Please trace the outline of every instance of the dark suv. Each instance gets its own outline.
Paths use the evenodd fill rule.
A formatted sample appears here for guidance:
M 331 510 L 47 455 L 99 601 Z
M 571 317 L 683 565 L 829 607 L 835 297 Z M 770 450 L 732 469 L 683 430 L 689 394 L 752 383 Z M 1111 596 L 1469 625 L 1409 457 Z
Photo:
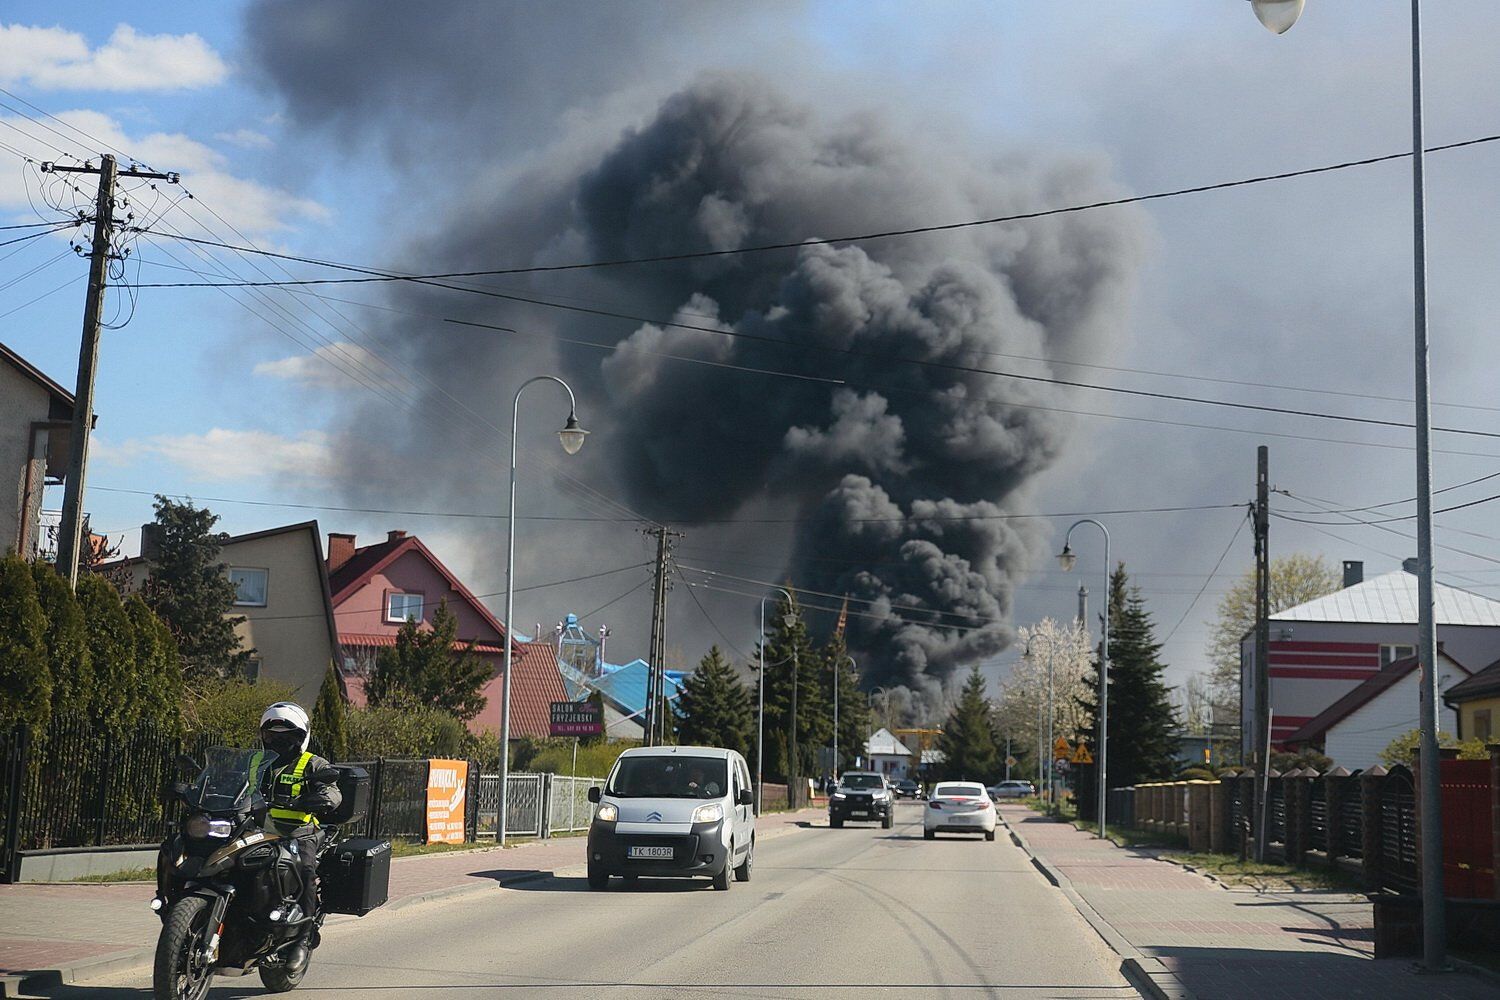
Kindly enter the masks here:
M 846 820 L 879 821 L 884 828 L 891 829 L 894 821 L 894 795 L 882 774 L 868 772 L 848 772 L 841 776 L 829 799 L 829 821 L 832 828 L 840 828 Z

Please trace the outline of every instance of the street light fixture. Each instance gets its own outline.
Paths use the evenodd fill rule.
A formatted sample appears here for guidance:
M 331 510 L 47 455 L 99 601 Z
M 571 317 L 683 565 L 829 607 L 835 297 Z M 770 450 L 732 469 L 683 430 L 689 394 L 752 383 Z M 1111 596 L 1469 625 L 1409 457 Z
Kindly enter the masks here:
M 1413 197 L 1413 320 L 1415 403 L 1417 582 L 1420 731 L 1419 768 L 1421 848 L 1421 896 L 1423 927 L 1423 966 L 1427 972 L 1448 971 L 1444 905 L 1444 875 L 1437 708 L 1436 647 L 1434 612 L 1431 467 L 1431 420 L 1425 226 L 1425 149 L 1422 86 L 1421 0 L 1411 0 L 1411 57 Z M 1277 33 L 1289 29 L 1302 9 L 1302 0 L 1251 0 L 1259 19 Z M 1289 19 L 1284 15 L 1272 25 L 1261 8 L 1296 6 Z
M 1298 20 L 1304 10 L 1304 0 L 1251 0 L 1254 12 L 1262 24 L 1269 30 L 1276 34 L 1282 34 L 1289 30 Z
M 1107 771 L 1109 644 L 1110 606 L 1110 537 L 1107 528 L 1097 520 L 1084 518 L 1071 525 L 1065 537 L 1065 544 L 1057 559 L 1065 571 L 1071 571 L 1077 563 L 1077 557 L 1069 545 L 1072 531 L 1082 524 L 1092 524 L 1100 529 L 1104 537 L 1104 560 L 1105 580 L 1101 659 L 1099 674 L 1099 708 L 1096 767 L 1097 799 L 1099 837 L 1104 838 L 1106 833 Z
M 567 392 L 570 403 L 569 415 L 563 429 L 558 432 L 561 445 L 568 455 L 576 454 L 581 448 L 588 432 L 579 426 L 576 416 L 576 399 L 570 386 L 561 379 L 549 374 L 530 378 L 518 388 L 513 399 L 509 489 L 509 505 L 507 513 L 507 557 L 504 625 L 506 631 L 502 675 L 499 780 L 496 846 L 503 846 L 507 829 L 507 796 L 511 674 L 513 646 L 512 629 L 514 593 L 515 517 L 517 474 L 517 436 L 520 399 L 525 389 L 534 383 L 548 381 L 558 384 Z

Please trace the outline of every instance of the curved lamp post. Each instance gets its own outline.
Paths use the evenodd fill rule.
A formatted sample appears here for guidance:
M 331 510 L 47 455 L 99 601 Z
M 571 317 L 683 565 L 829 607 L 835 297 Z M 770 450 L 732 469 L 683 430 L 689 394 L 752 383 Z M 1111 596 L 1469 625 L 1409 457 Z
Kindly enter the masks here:
M 515 519 L 517 471 L 517 436 L 520 399 L 525 389 L 535 383 L 546 381 L 555 382 L 567 392 L 570 403 L 569 414 L 564 426 L 558 433 L 562 449 L 569 455 L 576 454 L 582 447 L 588 432 L 580 426 L 576 417 L 576 399 L 570 386 L 561 379 L 548 374 L 527 379 L 517 390 L 513 402 L 508 513 L 507 518 L 507 552 L 504 624 L 506 631 L 502 673 L 499 782 L 497 829 L 497 846 L 503 846 L 507 828 L 508 741 L 509 737 L 511 673 L 513 644 L 512 629 L 514 591 Z
M 1421 896 L 1425 901 L 1443 899 L 1442 816 L 1439 781 L 1438 715 L 1433 575 L 1430 382 L 1426 279 L 1425 213 L 1425 151 L 1422 86 L 1421 0 L 1411 0 L 1411 86 L 1412 100 L 1414 349 L 1418 614 L 1420 749 L 1418 757 L 1421 827 L 1435 835 L 1422 837 Z M 1427 972 L 1447 971 L 1445 913 L 1442 905 L 1423 906 L 1423 966 Z M 1251 0 L 1254 11 L 1263 24 L 1278 34 L 1289 30 L 1303 10 L 1304 0 Z
M 761 597 L 760 608 L 760 627 L 758 701 L 757 756 L 755 802 L 756 815 L 760 815 L 762 804 L 764 717 L 764 697 L 766 684 L 765 643 L 765 603 L 769 595 Z M 799 618 L 793 613 L 788 613 L 783 619 L 788 629 L 794 628 Z M 772 590 L 786 597 L 789 608 L 793 601 L 791 594 L 783 588 L 773 586 Z M 796 649 L 794 642 L 793 649 L 794 690 L 797 670 Z M 795 728 L 795 696 L 793 698 L 792 724 Z
M 1097 796 L 1099 837 L 1106 837 L 1108 698 L 1110 587 L 1110 537 L 1107 528 L 1097 520 L 1086 518 L 1076 522 L 1068 529 L 1063 549 L 1058 557 L 1061 567 L 1068 572 L 1076 566 L 1077 556 L 1072 551 L 1069 544 L 1073 530 L 1083 523 L 1092 524 L 1100 529 L 1104 537 L 1104 608 L 1099 686 L 1099 720 L 1097 743 Z

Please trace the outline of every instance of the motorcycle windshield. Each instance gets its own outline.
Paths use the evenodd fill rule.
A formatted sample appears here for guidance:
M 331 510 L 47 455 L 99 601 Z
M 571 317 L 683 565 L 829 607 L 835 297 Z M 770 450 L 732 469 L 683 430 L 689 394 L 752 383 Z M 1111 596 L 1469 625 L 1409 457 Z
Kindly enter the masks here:
M 270 750 L 211 747 L 206 751 L 204 769 L 189 788 L 186 798 L 190 804 L 206 812 L 239 811 L 248 806 L 250 797 L 278 757 Z

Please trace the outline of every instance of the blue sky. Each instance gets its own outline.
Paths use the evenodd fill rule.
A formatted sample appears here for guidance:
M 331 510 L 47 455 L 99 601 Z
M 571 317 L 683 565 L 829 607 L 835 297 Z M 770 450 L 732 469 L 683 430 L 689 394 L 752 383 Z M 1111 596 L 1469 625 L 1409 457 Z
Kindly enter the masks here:
M 772 68 L 798 95 L 847 113 L 874 106 L 931 134 L 936 158 L 945 142 L 1095 157 L 1126 190 L 1148 191 L 1400 150 L 1408 143 L 1405 3 L 1394 0 L 1311 0 L 1303 24 L 1279 39 L 1259 28 L 1241 0 L 1171 3 L 810 3 L 747 22 L 742 38 L 693 39 L 663 81 L 711 64 Z M 474 169 L 474 149 L 416 149 L 421 172 L 384 155 L 373 140 L 289 120 L 281 95 L 244 52 L 239 4 L 162 3 L 140 7 L 7 3 L 0 87 L 184 177 L 184 187 L 262 246 L 379 266 L 399 266 L 431 221 L 452 208 L 446 180 Z M 1402 397 L 1409 394 L 1409 180 L 1403 163 L 1153 206 L 1134 314 L 1123 320 L 1107 364 Z M 292 304 L 282 333 L 214 290 L 144 289 L 130 324 L 106 334 L 100 360 L 98 446 L 88 502 L 96 525 L 118 533 L 149 519 L 149 498 L 105 488 L 339 504 L 320 477 L 344 392 L 307 363 L 301 322 L 339 340 L 308 311 Z M 1249 498 L 1257 437 L 1080 417 L 1068 452 L 1033 484 L 1027 499 L 1037 509 L 1062 511 Z M 1491 147 L 1434 156 L 1431 169 L 1435 397 L 1442 401 L 1482 402 L 1492 396 L 1497 196 Z M 1500 10 L 1475 0 L 1429 6 L 1428 136 L 1437 143 L 1498 131 Z M 1236 527 L 1233 512 L 1116 523 L 1115 549 L 1139 574 L 1165 633 L 1184 612 Z M 72 385 L 85 263 L 67 257 L 0 289 L 0 339 L 68 386 Z M 1364 504 L 1410 496 L 1410 452 L 1271 437 L 1276 482 L 1307 496 Z M 1411 542 L 1359 525 L 1329 533 L 1284 522 L 1272 546 L 1367 560 L 1372 572 L 1395 568 Z M 1441 568 L 1455 582 L 1500 597 L 1499 544 L 1458 533 L 1487 531 L 1484 508 L 1451 516 Z M 462 531 L 445 524 L 320 513 L 325 529 L 419 529 L 483 593 L 499 589 L 493 557 L 466 550 Z M 1192 384 L 1199 392 L 1407 419 L 1405 403 Z M 1070 613 L 1075 582 L 1040 562 L 1018 602 L 1017 622 Z M 1166 651 L 1177 678 L 1199 664 L 1213 601 L 1228 581 L 1215 578 Z M 1500 449 L 1447 439 L 1435 465 L 1439 486 L 1482 475 L 1500 463 Z M 0 213 L 6 222 L 31 222 L 38 189 L 15 156 L 0 151 Z M 1228 423 L 1269 431 L 1397 444 L 1399 436 L 1253 417 Z M 217 503 L 227 531 L 250 530 L 312 514 Z M 88 153 L 1 110 L 0 140 L 48 158 L 57 154 L 16 131 Z M 65 245 L 43 238 L 0 262 L 0 285 L 57 256 Z M 1222 414 L 1113 401 L 1093 407 L 1118 414 L 1223 424 Z M 140 242 L 141 281 L 175 280 L 165 249 Z M 1494 428 L 1491 411 L 1439 409 L 1437 421 Z M 642 70 L 578 105 L 655 85 Z M 553 620 L 565 610 L 538 600 L 519 609 L 518 621 Z M 1249 566 L 1247 535 L 1225 567 Z M 1156 389 L 1162 381 L 1116 373 L 1109 378 Z M 722 616 L 745 626 L 746 609 L 719 605 Z M 378 315 L 370 306 L 345 307 L 360 324 Z M 561 124 L 537 136 L 548 143 L 567 131 Z

